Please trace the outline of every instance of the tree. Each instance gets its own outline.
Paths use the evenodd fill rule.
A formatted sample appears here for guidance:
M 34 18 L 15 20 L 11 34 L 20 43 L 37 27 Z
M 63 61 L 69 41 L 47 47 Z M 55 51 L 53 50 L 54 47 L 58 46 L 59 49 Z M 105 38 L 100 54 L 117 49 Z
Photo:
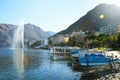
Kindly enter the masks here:
M 116 46 L 119 50 L 120 48 L 120 33 L 118 33 L 117 37 Z
M 41 45 L 41 41 L 37 41 L 33 43 L 29 46 L 33 48 L 36 46 L 40 46 Z
M 84 36 L 82 35 L 76 35 L 74 36 L 69 38 L 68 45 L 69 46 L 77 46 L 82 47 L 83 45 L 84 40 Z

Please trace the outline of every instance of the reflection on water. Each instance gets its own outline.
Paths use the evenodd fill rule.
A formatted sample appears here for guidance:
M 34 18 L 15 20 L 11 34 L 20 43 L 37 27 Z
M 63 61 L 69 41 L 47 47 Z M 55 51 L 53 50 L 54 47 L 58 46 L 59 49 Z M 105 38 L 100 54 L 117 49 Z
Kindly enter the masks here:
M 17 71 L 18 78 L 19 80 L 23 79 L 24 67 L 24 50 L 22 49 L 17 49 L 13 50 L 13 63 L 15 64 L 13 64 L 15 68 L 16 73 Z
M 14 50 L 10 49 L 0 49 L 0 80 L 79 80 L 80 78 L 81 73 L 80 72 L 76 72 L 71 69 L 71 67 L 67 66 L 67 61 L 51 61 L 50 58 L 50 51 L 48 50 L 31 50 L 33 49 L 26 50 L 18 49 Z

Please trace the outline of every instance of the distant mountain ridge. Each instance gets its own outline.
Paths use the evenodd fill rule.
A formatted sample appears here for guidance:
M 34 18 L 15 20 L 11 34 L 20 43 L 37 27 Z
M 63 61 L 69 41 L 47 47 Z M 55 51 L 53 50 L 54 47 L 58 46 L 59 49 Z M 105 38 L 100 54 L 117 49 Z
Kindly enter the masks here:
M 56 34 L 55 32 L 49 31 L 45 31 L 46 34 L 48 38 Z
M 2 45 L 3 46 L 11 44 L 12 39 L 15 27 L 16 27 L 16 25 L 6 24 L 1 23 L 0 26 L 0 47 Z
M 95 8 L 91 10 L 85 15 L 78 20 L 72 24 L 66 29 L 58 33 L 59 34 L 70 34 L 74 31 L 76 32 L 81 30 L 84 31 L 98 31 L 100 27 L 101 27 L 105 26 L 111 23 L 113 23 L 120 22 L 120 7 L 119 7 L 115 5 L 101 4 L 95 7 Z M 100 19 L 99 16 L 102 14 L 105 16 L 104 19 Z
M 24 28 L 25 26 L 24 33 L 25 39 L 32 40 L 36 40 L 47 39 L 47 36 L 45 32 L 39 27 L 35 25 L 28 23 L 30 24 L 25 24 Z
M 50 36 L 54 35 L 49 32 L 46 32 L 44 31 L 39 27 L 35 25 L 28 23 L 29 24 L 25 24 L 24 27 L 24 39 L 27 40 L 38 40 L 47 39 L 49 35 Z M 5 46 L 10 46 L 12 42 L 14 32 L 18 25 L 14 25 L 10 24 L 0 23 L 0 46 L 4 47 Z

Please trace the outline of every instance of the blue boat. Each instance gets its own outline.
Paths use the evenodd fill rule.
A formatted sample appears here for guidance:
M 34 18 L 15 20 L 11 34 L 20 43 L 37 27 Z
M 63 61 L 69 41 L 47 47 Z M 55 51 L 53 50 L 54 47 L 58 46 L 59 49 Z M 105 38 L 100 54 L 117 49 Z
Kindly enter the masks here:
M 104 54 L 97 54 L 93 53 L 91 54 L 87 55 L 89 54 L 85 54 L 85 57 L 80 57 L 79 55 L 78 60 L 79 61 L 81 65 L 86 66 L 87 65 L 91 66 L 100 65 L 107 65 L 111 63 L 109 62 L 114 62 L 114 63 L 118 62 L 118 58 L 115 57 L 115 58 L 105 56 Z

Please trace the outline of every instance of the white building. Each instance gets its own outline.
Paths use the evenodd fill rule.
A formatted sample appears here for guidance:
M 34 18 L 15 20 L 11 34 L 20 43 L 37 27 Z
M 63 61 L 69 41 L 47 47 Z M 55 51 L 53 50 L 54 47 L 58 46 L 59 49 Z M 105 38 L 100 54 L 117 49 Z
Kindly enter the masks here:
M 118 34 L 116 33 L 120 32 L 120 23 L 113 23 L 115 24 L 110 24 L 101 28 L 100 29 L 100 33 L 103 34 L 111 34 L 109 35 Z
M 45 39 L 41 40 L 41 46 L 43 47 L 48 45 L 48 39 Z

